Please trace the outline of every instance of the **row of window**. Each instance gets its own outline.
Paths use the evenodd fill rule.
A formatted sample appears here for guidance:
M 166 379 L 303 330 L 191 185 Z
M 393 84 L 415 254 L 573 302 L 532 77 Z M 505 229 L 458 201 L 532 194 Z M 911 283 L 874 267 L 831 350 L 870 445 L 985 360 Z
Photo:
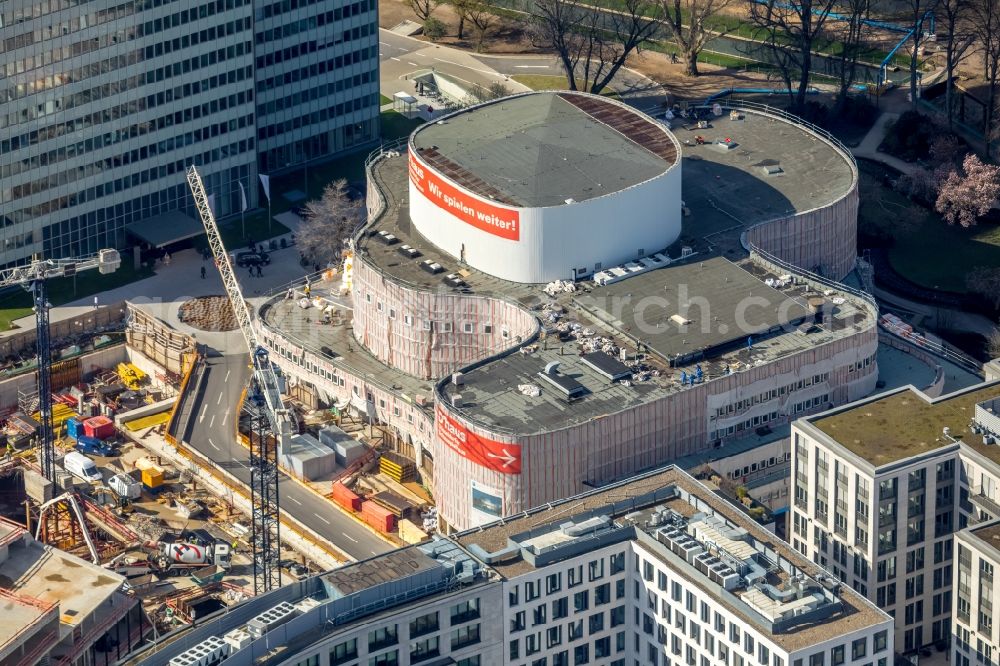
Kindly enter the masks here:
M 49 189 L 62 186 L 121 167 L 129 163 L 131 154 L 127 153 L 122 155 L 52 173 L 43 178 L 0 189 L 0 202 L 8 203 L 14 200 L 41 193 Z M 253 113 L 217 123 L 212 123 L 186 133 L 170 136 L 142 148 L 150 158 L 167 153 L 180 148 L 200 143 L 214 137 L 224 135 L 253 125 Z M 140 172 L 132 176 L 140 176 L 139 182 L 147 182 L 156 178 L 154 169 Z M 141 151 L 132 151 L 137 154 Z
M 352 16 L 362 13 L 367 10 L 369 4 L 367 0 L 363 0 L 347 6 L 324 12 L 272 28 L 261 30 L 255 35 L 256 45 L 262 45 L 268 42 L 284 39 L 312 29 L 340 21 L 345 16 Z M 369 24 L 365 24 L 364 29 L 367 36 Z
M 281 1 L 259 6 L 255 9 L 255 16 L 258 21 L 268 18 L 288 15 L 295 10 L 316 4 L 325 0 L 279 0 Z M 335 21 L 358 15 L 366 11 L 375 11 L 377 4 L 377 0 L 362 0 L 337 9 L 335 15 Z
M 791 453 L 781 453 L 776 456 L 772 456 L 765 460 L 748 464 L 729 473 L 730 479 L 737 480 L 759 471 L 764 471 L 773 467 L 786 463 L 791 457 Z
M 806 387 L 829 381 L 830 372 L 826 372 L 773 389 L 717 408 L 715 415 L 718 418 L 742 412 L 755 405 L 767 402 L 784 396 Z
M 44 166 L 51 166 L 87 153 L 91 151 L 111 146 L 183 123 L 188 122 L 251 103 L 252 89 L 213 100 L 147 121 L 129 125 L 84 141 L 69 144 L 54 150 L 36 155 L 30 158 L 15 161 L 10 164 L 0 164 L 0 177 L 8 178 L 15 174 Z M 156 143 L 124 153 L 113 159 L 113 165 L 117 167 L 141 161 L 156 153 Z M 220 125 L 232 125 L 236 118 Z M 239 127 L 246 126 L 246 120 L 243 120 Z M 86 167 L 74 166 L 71 171 Z
M 328 81 L 325 77 L 322 84 L 301 90 L 289 95 L 279 97 L 257 107 L 258 118 L 287 109 L 295 109 L 306 103 L 329 96 L 347 89 L 369 83 L 375 79 L 377 73 L 372 71 L 365 72 L 334 81 Z
M 332 105 L 279 122 L 258 128 L 258 135 L 261 141 L 306 127 L 341 118 L 347 114 L 367 108 L 374 110 L 378 108 L 379 94 L 377 90 L 372 93 L 363 95 L 352 100 L 345 100 Z
M 258 93 L 286 85 L 291 85 L 301 81 L 316 77 L 329 71 L 336 71 L 341 68 L 373 59 L 377 57 L 377 45 L 363 48 L 300 68 L 277 74 L 270 77 L 259 77 L 256 85 Z
M 103 197 L 118 193 L 133 187 L 178 173 L 184 173 L 187 165 L 193 162 L 202 165 L 206 165 L 224 159 L 254 151 L 254 139 L 250 138 L 218 148 L 202 152 L 168 164 L 148 169 L 136 171 L 125 177 L 102 183 L 46 202 L 30 210 L 52 213 Z M 14 210 L 15 222 L 31 219 L 17 214 L 30 209 Z
M 151 110 L 159 106 L 210 91 L 219 86 L 243 81 L 254 77 L 251 65 L 231 71 L 213 75 L 202 80 L 185 84 L 121 104 L 110 105 L 100 110 L 68 121 L 47 125 L 42 128 L 0 140 L 0 155 L 27 148 L 49 140 L 65 141 L 67 136 L 100 125 L 116 122 L 130 115 Z M 108 133 L 66 146 L 69 155 L 94 151 L 111 141 L 112 134 Z M 240 91 L 239 96 L 248 102 L 253 100 L 253 90 Z M 109 95 L 120 92 L 117 88 L 113 91 L 108 91 Z
M 256 65 L 258 69 L 262 69 L 279 64 L 286 61 L 294 61 L 306 55 L 323 51 L 325 49 L 337 46 L 346 42 L 368 37 L 371 33 L 369 24 L 351 29 L 346 29 L 330 36 L 321 36 L 317 39 L 309 40 L 280 49 L 273 52 L 257 56 Z
M 88 13 L 83 13 L 69 16 L 67 20 L 43 25 L 33 30 L 26 31 L 0 41 L 0 53 L 27 47 L 35 43 L 63 36 L 109 22 L 127 17 L 148 8 L 146 3 L 130 0 L 121 4 Z M 171 2 L 176 0 L 167 0 Z
M 0 90 L 0 100 L 11 102 L 47 90 L 72 83 L 77 83 L 89 78 L 141 63 L 171 52 L 181 50 L 200 43 L 212 43 L 218 35 L 237 34 L 235 21 L 220 26 L 186 34 L 174 40 L 170 40 L 139 48 L 101 60 L 83 63 L 79 68 L 61 70 L 58 74 L 35 78 L 26 83 L 22 83 Z M 202 60 L 201 67 L 206 67 L 222 59 L 219 55 L 219 51 L 229 51 L 239 55 L 252 53 L 252 42 L 237 43 L 237 45 L 204 54 L 196 59 Z M 240 31 L 246 31 L 251 27 L 248 20 L 239 19 Z

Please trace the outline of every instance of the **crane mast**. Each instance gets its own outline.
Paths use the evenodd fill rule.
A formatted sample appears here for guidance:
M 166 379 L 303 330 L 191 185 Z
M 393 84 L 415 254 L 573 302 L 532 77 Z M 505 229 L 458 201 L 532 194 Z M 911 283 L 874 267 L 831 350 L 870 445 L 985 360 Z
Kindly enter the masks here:
M 243 295 L 235 275 L 230 257 L 223 243 L 200 174 L 193 164 L 187 171 L 187 181 L 207 235 L 208 241 L 237 321 L 250 351 L 253 370 L 253 390 L 249 393 L 246 407 L 251 416 L 250 459 L 252 503 L 255 595 L 280 587 L 280 533 L 277 455 L 284 447 L 291 432 L 289 414 L 282 401 L 278 380 L 265 347 L 259 343 L 248 304 Z M 274 435 L 275 446 L 269 447 L 267 443 L 269 433 Z
M 116 249 L 104 249 L 93 255 L 71 259 L 35 259 L 28 264 L 0 271 L 0 287 L 19 286 L 31 293 L 36 320 L 36 337 L 39 413 L 40 430 L 38 434 L 39 462 L 43 475 L 48 481 L 55 482 L 55 461 L 51 382 L 51 346 L 49 320 L 50 303 L 47 298 L 46 280 L 54 278 L 72 276 L 79 272 L 96 268 L 103 274 L 113 273 L 120 265 L 120 255 Z

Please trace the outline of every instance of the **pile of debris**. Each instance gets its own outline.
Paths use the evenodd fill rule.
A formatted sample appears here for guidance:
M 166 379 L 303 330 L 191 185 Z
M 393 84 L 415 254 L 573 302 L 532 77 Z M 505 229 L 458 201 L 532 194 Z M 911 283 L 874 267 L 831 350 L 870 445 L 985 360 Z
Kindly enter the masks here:
M 228 297 L 220 295 L 199 297 L 189 300 L 181 305 L 177 315 L 180 321 L 200 330 L 212 332 L 218 332 L 234 330 L 238 325 L 235 314 Z

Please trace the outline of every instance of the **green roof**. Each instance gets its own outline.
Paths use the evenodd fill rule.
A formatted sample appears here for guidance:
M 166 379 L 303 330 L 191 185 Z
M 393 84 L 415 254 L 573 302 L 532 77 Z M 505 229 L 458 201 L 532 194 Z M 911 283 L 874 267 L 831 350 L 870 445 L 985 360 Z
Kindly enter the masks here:
M 934 450 L 949 443 L 943 436 L 943 429 L 948 426 L 951 436 L 987 456 L 1000 461 L 1000 450 L 982 445 L 981 438 L 972 436 L 969 428 L 977 403 L 1000 395 L 1000 382 L 986 387 L 950 395 L 934 400 L 911 388 L 837 412 L 829 416 L 810 419 L 813 425 L 855 454 L 877 467 Z

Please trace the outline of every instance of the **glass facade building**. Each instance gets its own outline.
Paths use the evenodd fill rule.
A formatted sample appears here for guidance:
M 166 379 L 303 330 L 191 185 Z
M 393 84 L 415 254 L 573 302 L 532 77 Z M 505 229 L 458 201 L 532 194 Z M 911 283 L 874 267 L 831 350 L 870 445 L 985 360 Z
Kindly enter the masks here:
M 23 262 L 37 252 L 49 257 L 87 254 L 102 247 L 126 245 L 126 224 L 181 208 L 194 214 L 184 175 L 186 165 L 198 164 L 220 218 L 241 211 L 239 183 L 243 183 L 251 206 L 257 205 L 257 176 L 368 143 L 377 137 L 378 95 L 377 10 L 374 0 L 351 4 L 334 0 L 287 0 L 275 3 L 227 0 L 7 0 L 0 7 L 0 266 Z

